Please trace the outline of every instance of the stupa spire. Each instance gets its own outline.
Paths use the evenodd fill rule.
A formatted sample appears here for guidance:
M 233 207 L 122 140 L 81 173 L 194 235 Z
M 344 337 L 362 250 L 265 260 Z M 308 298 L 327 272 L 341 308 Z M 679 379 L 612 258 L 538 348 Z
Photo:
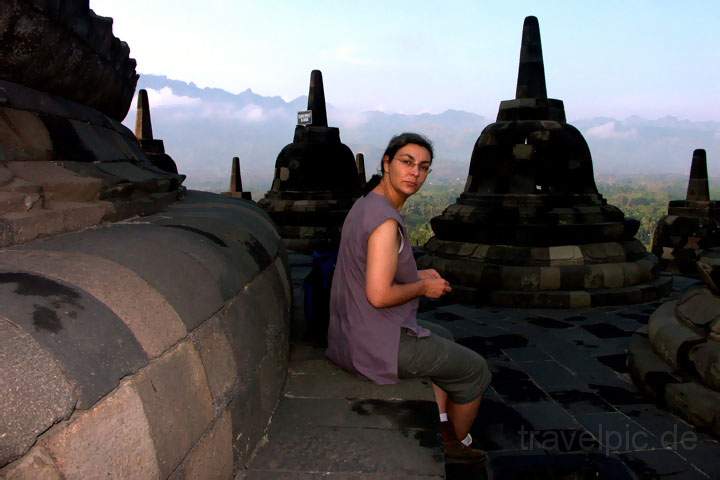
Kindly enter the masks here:
M 706 153 L 705 149 L 696 149 L 693 153 L 690 175 L 686 198 L 687 201 L 710 202 L 709 190 L 707 166 Z
M 239 157 L 233 157 L 232 162 L 231 177 L 229 191 L 231 193 L 237 193 L 242 192 L 242 182 L 240 172 Z
M 138 140 L 152 140 L 153 136 L 150 111 L 147 91 L 144 89 L 140 89 L 138 93 L 136 118 L 135 135 Z
M 534 16 L 529 16 L 525 18 L 523 28 L 518 73 L 516 93 L 516 98 L 547 98 L 543 58 L 540 33 L 538 19 Z
M 328 125 L 325 99 L 322 75 L 321 71 L 317 70 L 313 70 L 311 73 L 308 100 L 308 105 L 307 109 L 312 111 L 312 126 L 327 127 Z
M 364 187 L 366 184 L 366 174 L 364 158 L 364 153 L 357 153 L 355 157 L 356 161 L 356 166 L 358 171 L 359 181 L 361 186 Z

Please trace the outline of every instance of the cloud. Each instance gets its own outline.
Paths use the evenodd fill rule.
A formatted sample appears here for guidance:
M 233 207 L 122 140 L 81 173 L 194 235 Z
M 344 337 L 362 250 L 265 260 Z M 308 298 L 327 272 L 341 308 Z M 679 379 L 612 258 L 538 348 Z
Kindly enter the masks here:
M 369 119 L 367 113 L 363 112 L 358 112 L 342 109 L 331 109 L 328 113 L 332 123 L 336 124 L 338 127 L 343 128 L 353 129 L 361 127 L 367 123 Z
M 324 51 L 325 55 L 336 61 L 357 66 L 370 66 L 373 62 L 367 58 L 362 56 L 356 47 L 345 45 L 341 45 L 329 50 Z
M 153 109 L 167 107 L 172 107 L 195 106 L 200 104 L 201 100 L 197 98 L 179 95 L 174 94 L 171 88 L 166 86 L 159 90 L 151 89 L 147 89 L 149 103 L 151 110 Z
M 227 102 L 209 102 L 196 97 L 177 95 L 167 86 L 158 90 L 147 88 L 148 100 L 152 111 L 159 109 L 165 109 L 164 117 L 179 121 L 194 118 L 201 118 L 231 120 L 239 121 L 243 123 L 257 123 L 269 121 L 282 117 L 286 117 L 287 113 L 280 109 L 275 108 L 269 109 L 253 103 L 240 106 Z M 136 109 L 136 97 L 132 104 L 131 112 Z
M 618 130 L 616 121 L 609 121 L 609 122 L 590 128 L 585 131 L 585 136 L 598 139 L 627 139 L 636 138 L 638 133 L 636 129 L 632 128 L 627 130 Z
M 193 114 L 198 117 L 217 119 L 225 119 L 239 121 L 243 123 L 258 123 L 265 122 L 280 118 L 287 117 L 288 113 L 278 108 L 273 108 L 269 109 L 253 103 L 248 104 L 241 107 L 227 103 L 203 103 L 202 107 Z

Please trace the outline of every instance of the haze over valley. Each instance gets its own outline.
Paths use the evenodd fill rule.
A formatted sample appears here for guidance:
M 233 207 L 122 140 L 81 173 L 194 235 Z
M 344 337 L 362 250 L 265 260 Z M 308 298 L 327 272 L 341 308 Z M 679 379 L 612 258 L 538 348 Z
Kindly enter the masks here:
M 155 137 L 165 140 L 166 151 L 175 159 L 181 172 L 188 175 L 187 187 L 220 191 L 226 188 L 232 156 L 240 156 L 244 187 L 258 195 L 268 189 L 272 178 L 275 159 L 280 150 L 292 140 L 297 112 L 306 108 L 308 99 L 304 96 L 286 102 L 283 98 L 258 95 L 249 89 L 237 94 L 214 88 L 200 88 L 193 84 L 156 75 L 143 74 L 137 87 L 148 89 Z M 649 119 L 633 116 L 626 118 L 573 118 L 573 105 L 565 103 L 568 121 L 583 132 L 592 153 L 596 177 L 599 183 L 620 181 L 634 183 L 681 182 L 687 177 L 693 148 L 706 148 L 708 155 L 708 166 L 712 188 L 720 182 L 720 121 L 696 121 L 671 117 Z M 495 120 L 470 112 L 450 109 L 438 114 L 402 114 L 383 111 L 353 111 L 335 108 L 332 103 L 333 91 L 332 80 L 325 79 L 329 124 L 340 128 L 341 140 L 355 152 L 364 152 L 368 176 L 375 170 L 384 147 L 391 136 L 402 131 L 418 131 L 428 136 L 436 146 L 436 158 L 430 183 L 464 183 L 473 146 L 483 128 Z M 134 128 L 135 113 L 134 106 L 124 121 L 128 127 Z M 496 98 L 496 104 L 505 98 Z

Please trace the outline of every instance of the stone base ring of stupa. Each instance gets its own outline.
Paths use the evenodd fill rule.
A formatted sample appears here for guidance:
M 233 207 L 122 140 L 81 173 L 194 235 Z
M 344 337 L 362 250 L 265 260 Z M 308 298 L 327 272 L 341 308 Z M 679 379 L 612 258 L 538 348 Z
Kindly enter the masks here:
M 305 196 L 313 196 L 321 198 L 296 200 L 293 196 L 293 192 L 283 192 L 279 195 L 275 192 L 270 192 L 262 199 L 258 203 L 270 216 L 275 223 L 286 247 L 290 250 L 307 253 L 336 249 L 340 238 L 340 233 L 344 219 L 355 198 L 330 198 L 330 192 L 303 192 Z
M 638 240 L 544 247 L 491 245 L 468 242 L 443 241 L 434 237 L 425 246 L 426 254 L 418 260 L 419 268 L 434 268 L 443 273 L 453 287 L 452 300 L 464 303 L 487 303 L 500 306 L 555 308 L 576 308 L 648 302 L 666 295 L 671 289 L 672 277 L 657 277 L 657 258 L 647 252 Z
M 690 290 L 678 300 L 664 303 L 651 315 L 647 328 L 636 332 L 631 342 L 628 354 L 628 367 L 634 381 L 645 393 L 659 404 L 665 406 L 696 426 L 720 436 L 720 297 L 706 287 Z

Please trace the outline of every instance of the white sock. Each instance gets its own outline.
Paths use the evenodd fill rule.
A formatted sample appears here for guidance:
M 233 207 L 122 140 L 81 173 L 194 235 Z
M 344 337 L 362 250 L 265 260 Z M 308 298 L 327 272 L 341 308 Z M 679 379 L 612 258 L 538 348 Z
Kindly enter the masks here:
M 466 437 L 461 441 L 462 444 L 468 447 L 472 444 L 472 440 L 473 441 L 471 436 L 469 432 Z
M 440 422 L 446 422 L 448 421 L 448 417 L 447 413 L 441 413 L 439 414 L 440 418 Z

